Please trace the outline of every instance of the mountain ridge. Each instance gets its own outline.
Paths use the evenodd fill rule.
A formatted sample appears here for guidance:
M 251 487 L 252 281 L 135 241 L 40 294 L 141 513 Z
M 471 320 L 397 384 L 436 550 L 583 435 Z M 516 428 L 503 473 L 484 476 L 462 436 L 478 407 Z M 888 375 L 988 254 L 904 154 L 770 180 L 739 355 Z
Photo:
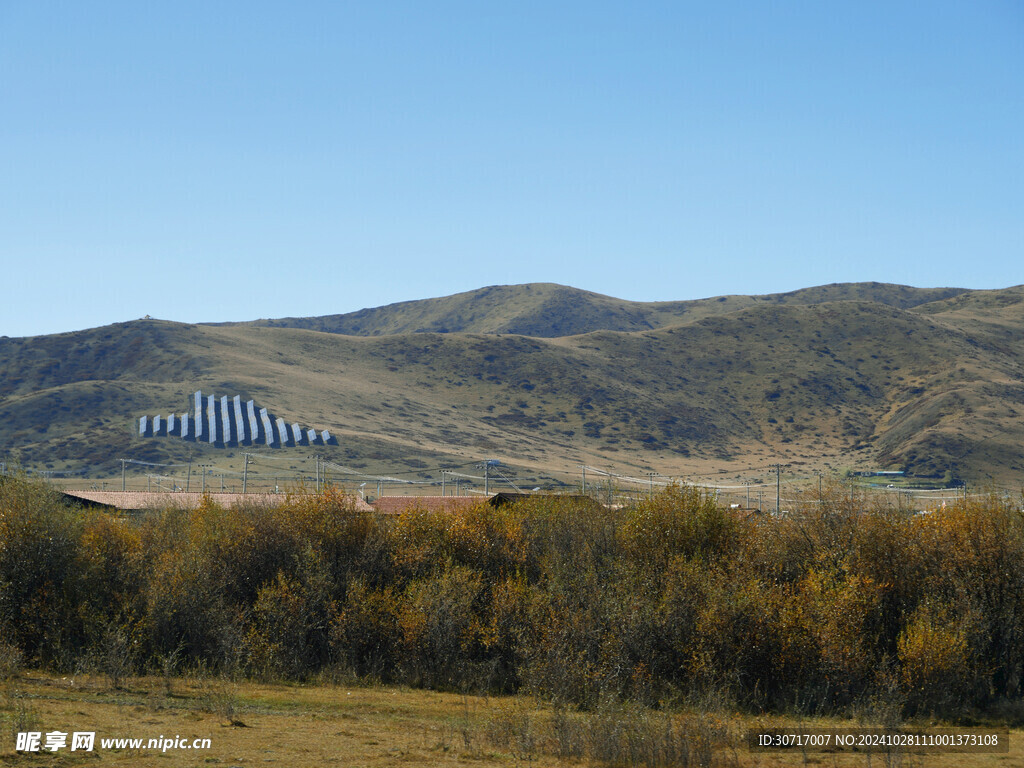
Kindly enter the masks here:
M 0 453 L 28 464 L 114 473 L 126 454 L 147 461 L 177 461 L 216 449 L 169 439 L 142 439 L 135 433 L 139 415 L 187 411 L 194 390 L 253 398 L 289 420 L 328 427 L 341 444 L 325 453 L 348 466 L 415 469 L 490 454 L 536 468 L 574 468 L 578 463 L 609 462 L 633 471 L 680 475 L 702 468 L 782 460 L 810 468 L 896 468 L 932 478 L 968 478 L 973 482 L 1017 481 L 1024 459 L 1024 341 L 1024 285 L 990 292 L 866 284 L 826 286 L 770 296 L 703 300 L 660 326 L 631 330 L 592 329 L 584 333 L 556 336 L 422 330 L 397 334 L 351 335 L 254 323 L 190 324 L 147 319 L 52 336 L 0 340 Z M 580 293 L 532 289 L 535 309 L 561 296 L 570 308 Z M 619 322 L 636 308 L 605 297 L 604 307 Z M 528 315 L 520 303 L 509 316 L 527 325 Z M 430 317 L 436 305 L 416 308 L 420 318 Z
M 262 319 L 245 323 L 226 323 L 221 325 L 251 324 L 268 327 L 294 327 L 339 334 L 372 336 L 408 333 L 505 333 L 549 338 L 586 333 L 597 330 L 640 331 L 686 322 L 706 316 L 726 313 L 757 304 L 806 304 L 845 300 L 866 300 L 906 309 L 961 294 L 966 289 L 952 288 L 925 289 L 871 282 L 865 283 L 839 283 L 762 296 L 729 295 L 686 301 L 636 302 L 552 283 L 490 286 L 445 297 L 401 302 L 344 314 L 305 318 Z

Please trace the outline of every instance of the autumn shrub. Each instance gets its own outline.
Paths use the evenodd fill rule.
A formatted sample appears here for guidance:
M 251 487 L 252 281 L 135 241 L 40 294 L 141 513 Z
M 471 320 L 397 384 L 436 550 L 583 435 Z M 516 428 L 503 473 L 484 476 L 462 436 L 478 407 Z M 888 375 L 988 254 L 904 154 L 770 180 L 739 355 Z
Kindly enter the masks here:
M 355 577 L 387 581 L 391 579 L 393 569 L 390 542 L 381 533 L 381 527 L 374 513 L 357 507 L 355 499 L 335 487 L 330 486 L 319 493 L 294 496 L 274 510 L 277 528 L 288 527 L 300 549 L 308 545 L 317 550 L 325 574 L 334 586 L 337 598 L 343 595 L 348 580 Z
M 420 509 L 414 509 L 403 513 L 388 526 L 394 552 L 394 579 L 396 583 L 406 583 L 431 576 L 444 561 L 447 556 L 447 536 L 448 520 L 444 514 Z
M 600 660 L 603 639 L 606 635 L 607 625 L 602 619 L 599 604 L 570 606 L 565 600 L 550 596 L 547 620 L 538 629 L 536 638 L 522 649 L 523 660 L 520 672 L 524 688 L 529 692 L 542 698 L 565 701 L 584 708 L 593 706 L 600 698 L 602 691 Z
M 608 574 L 621 556 L 619 529 L 623 514 L 622 510 L 610 510 L 586 498 L 572 497 L 542 497 L 520 501 L 513 505 L 511 512 L 519 518 L 524 541 L 525 555 L 525 574 L 532 583 L 543 581 L 550 584 L 570 583 L 591 573 Z
M 494 508 L 484 502 L 465 510 L 458 510 L 450 513 L 446 531 L 447 549 L 453 561 L 472 569 L 481 574 L 487 582 L 496 582 L 523 569 L 526 562 L 526 550 L 521 517 L 509 508 Z
M 92 667 L 109 676 L 113 687 L 119 688 L 125 678 L 141 665 L 146 655 L 144 618 L 145 608 L 143 586 L 147 578 L 139 526 L 131 519 L 102 514 L 86 516 L 76 554 L 77 588 L 77 610 L 83 633 L 82 646 L 76 655 L 80 657 L 79 666 Z
M 872 651 L 877 659 L 895 658 L 898 638 L 908 618 L 912 615 L 921 599 L 926 596 L 926 581 L 934 565 L 924 560 L 923 543 L 916 520 L 905 514 L 883 509 L 860 516 L 855 533 L 855 539 L 847 557 L 837 570 L 864 579 L 863 584 L 873 590 L 875 607 L 865 617 L 865 641 L 873 645 Z
M 299 554 L 291 575 L 279 570 L 275 579 L 261 587 L 253 604 L 245 640 L 246 668 L 265 678 L 300 679 L 321 668 L 330 658 L 330 623 L 335 611 L 334 588 L 327 565 L 321 552 L 309 546 Z
M 755 708 L 801 708 L 817 700 L 819 686 L 816 650 L 804 612 L 806 607 L 797 590 L 785 583 L 766 583 L 732 574 L 715 582 L 698 618 L 696 652 L 700 660 L 695 672 L 696 683 L 711 688 L 725 686 L 740 703 Z
M 0 478 L 0 630 L 2 639 L 17 646 L 27 658 L 36 662 L 66 665 L 82 643 L 81 625 L 76 607 L 76 557 L 82 522 L 81 512 L 69 507 L 58 494 L 43 483 L 20 477 Z
M 307 637 L 309 628 L 307 620 L 307 606 L 298 581 L 279 572 L 275 581 L 265 585 L 260 589 L 252 611 L 252 620 L 245 637 L 248 670 L 266 679 L 300 679 L 308 669 L 308 658 Z
M 188 545 L 205 563 L 211 578 L 216 580 L 227 603 L 239 605 L 251 605 L 258 591 L 266 584 L 274 580 L 279 572 L 293 570 L 298 555 L 304 545 L 301 518 L 295 521 L 284 508 L 223 508 L 213 503 L 203 503 L 191 514 Z
M 757 514 L 737 523 L 737 550 L 732 560 L 742 563 L 745 571 L 756 577 L 774 582 L 795 583 L 804 577 L 814 561 L 814 543 L 807 535 L 800 520 L 793 518 L 773 518 Z
M 911 535 L 921 543 L 926 576 L 922 585 L 921 594 L 939 599 L 959 615 L 976 617 L 971 644 L 981 668 L 991 670 L 990 682 L 993 695 L 1011 697 L 1021 696 L 1024 671 L 1024 517 L 1016 503 L 1004 498 L 989 497 L 957 504 L 915 521 Z
M 656 609 L 649 596 L 630 593 L 631 578 L 624 573 L 581 570 L 577 577 L 546 586 L 542 599 L 535 602 L 538 621 L 520 648 L 522 663 L 520 674 L 528 690 L 545 698 L 552 698 L 590 709 L 604 696 L 634 696 L 648 702 L 654 698 L 655 688 L 650 666 L 658 661 L 653 646 L 658 637 L 651 631 L 656 621 Z
M 406 598 L 399 620 L 403 643 L 401 662 L 407 680 L 411 683 L 432 688 L 457 688 L 480 683 L 481 662 L 487 658 L 482 654 L 483 624 L 477 603 L 483 588 L 481 575 L 469 569 L 455 565 L 444 569 L 434 578 L 414 581 L 406 588 Z
M 105 617 L 110 615 L 110 611 L 141 610 L 137 602 L 139 587 L 145 576 L 141 530 L 134 520 L 104 514 L 89 516 L 84 522 L 76 553 L 81 592 L 84 604 L 92 614 Z
M 673 484 L 657 495 L 640 501 L 626 512 L 619 528 L 624 555 L 633 562 L 663 572 L 672 559 L 679 556 L 712 560 L 729 557 L 736 543 L 738 522 L 731 513 L 721 508 L 712 495 L 697 487 Z
M 391 586 L 375 589 L 369 586 L 367 581 L 357 577 L 350 581 L 344 601 L 331 620 L 329 638 L 332 655 L 335 661 L 359 676 L 391 682 L 398 678 L 396 672 L 401 662 L 402 640 L 400 618 L 406 609 L 404 594 Z
M 699 622 L 711 595 L 718 593 L 717 581 L 723 578 L 717 566 L 695 561 L 680 555 L 672 559 L 665 572 L 663 587 L 657 600 L 654 626 L 651 641 L 656 647 L 650 658 L 651 673 L 666 686 L 666 695 L 674 690 L 678 692 L 688 692 L 693 681 Z
M 907 623 L 898 640 L 898 656 L 901 678 L 907 698 L 907 706 L 911 713 L 956 715 L 969 700 L 968 696 L 976 679 L 971 644 L 971 625 L 977 617 L 954 615 L 948 606 L 927 601 L 921 604 Z
M 647 705 L 657 704 L 668 680 L 657 673 L 665 650 L 661 644 L 662 626 L 655 601 L 645 596 L 639 599 L 629 591 L 634 584 L 632 579 L 624 578 L 605 596 L 605 620 L 608 627 L 598 660 L 601 689 L 624 699 Z
M 818 696 L 821 703 L 831 708 L 848 706 L 873 684 L 882 657 L 879 653 L 878 633 L 880 604 L 883 589 L 869 577 L 849 573 L 843 569 L 830 568 L 825 564 L 809 571 L 796 590 L 792 609 L 801 615 L 804 631 L 813 642 L 819 687 Z
M 24 666 L 24 655 L 19 647 L 8 642 L 0 641 L 0 683 L 5 683 L 19 676 L 23 670 Z
M 538 645 L 542 629 L 550 620 L 549 604 L 546 592 L 536 585 L 530 585 L 524 575 L 517 574 L 492 586 L 489 603 L 489 614 L 482 629 L 481 641 L 488 657 L 493 663 L 493 684 L 495 691 L 503 693 L 514 693 L 520 688 L 528 651 Z
M 583 498 L 531 498 L 497 510 L 485 504 L 451 513 L 416 510 L 394 517 L 376 516 L 337 491 L 285 498 L 278 506 L 219 507 L 207 498 L 194 509 L 155 509 L 136 518 L 70 508 L 44 485 L 16 477 L 0 484 L 0 644 L 25 663 L 104 670 L 115 686 L 136 670 L 175 667 L 300 680 L 329 668 L 360 676 L 438 688 L 534 693 L 572 711 L 592 713 L 624 701 L 658 708 L 683 703 L 803 712 L 878 713 L 886 722 L 911 713 L 952 713 L 1020 701 L 1024 673 L 1024 520 L 1017 503 L 997 497 L 962 501 L 923 516 L 869 503 L 846 488 L 836 488 L 782 518 L 738 515 L 696 489 L 676 485 L 630 508 L 612 509 Z M 567 754 L 579 751 L 571 734 L 565 736 Z
M 204 660 L 215 665 L 235 666 L 242 663 L 241 652 L 249 614 L 264 586 L 273 582 L 280 572 L 292 573 L 301 549 L 301 540 L 283 512 L 268 508 L 225 509 L 206 498 L 193 510 L 169 510 L 149 515 L 143 522 L 142 540 L 149 571 L 146 596 L 146 624 L 151 650 L 156 654 L 167 654 L 179 648 L 187 660 Z
M 204 661 L 216 665 L 234 663 L 244 629 L 245 609 L 228 601 L 217 580 L 208 568 L 208 559 L 195 549 L 161 551 L 154 559 L 146 586 L 145 624 L 149 649 L 156 654 L 169 654 L 180 648 L 184 660 L 192 662 Z
M 114 620 L 105 624 L 102 634 L 97 642 L 90 644 L 89 649 L 90 653 L 86 657 L 93 661 L 93 670 L 106 676 L 112 689 L 119 690 L 125 686 L 126 679 L 138 671 L 142 649 L 139 642 L 138 627 L 131 622 L 121 622 Z

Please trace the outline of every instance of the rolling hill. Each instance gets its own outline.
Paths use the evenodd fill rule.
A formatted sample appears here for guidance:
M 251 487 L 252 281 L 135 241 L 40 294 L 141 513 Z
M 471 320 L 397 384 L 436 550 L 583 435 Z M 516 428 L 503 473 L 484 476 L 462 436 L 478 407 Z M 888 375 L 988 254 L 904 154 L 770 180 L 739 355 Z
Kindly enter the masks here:
M 794 305 L 819 304 L 828 301 L 868 301 L 905 309 L 961 294 L 963 289 L 949 288 L 925 289 L 877 283 L 832 284 L 831 285 L 760 296 L 724 296 L 692 301 L 644 303 L 627 301 L 556 284 L 534 284 L 488 287 L 447 297 L 405 302 L 339 315 L 254 321 L 249 324 L 267 327 L 289 327 L 348 335 L 373 336 L 425 333 L 513 334 L 549 338 L 587 333 L 602 330 L 631 332 L 655 329 L 728 313 L 752 306 L 777 304 Z
M 505 286 L 331 317 L 204 325 L 142 320 L 60 335 L 0 340 L 0 454 L 32 466 L 114 473 L 125 456 L 151 461 L 180 460 L 191 452 L 205 455 L 219 449 L 169 438 L 138 438 L 138 415 L 186 411 L 194 390 L 251 397 L 288 419 L 329 428 L 340 444 L 322 450 L 335 461 L 372 471 L 415 471 L 492 456 L 540 471 L 572 471 L 580 462 L 674 475 L 781 460 L 804 468 L 890 468 L 936 477 L 1017 483 L 1024 463 L 1024 286 L 994 291 L 924 289 L 869 283 L 826 286 L 770 296 L 728 296 L 689 302 L 642 304 L 552 285 Z

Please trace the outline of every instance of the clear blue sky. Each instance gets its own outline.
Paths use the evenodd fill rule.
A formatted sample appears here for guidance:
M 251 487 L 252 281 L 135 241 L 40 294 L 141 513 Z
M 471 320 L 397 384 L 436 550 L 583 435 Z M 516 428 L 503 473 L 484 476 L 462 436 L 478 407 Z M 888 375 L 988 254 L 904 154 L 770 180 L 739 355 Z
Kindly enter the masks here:
M 627 2 L 186 2 L 2 0 L 0 9 L 0 334 L 19 336 L 75 330 L 144 316 L 192 322 L 330 314 L 498 284 L 551 281 L 634 300 L 672 300 L 736 293 L 768 293 L 833 282 L 874 280 L 923 286 L 1004 287 L 1024 282 L 1024 6 L 1019 0 Z

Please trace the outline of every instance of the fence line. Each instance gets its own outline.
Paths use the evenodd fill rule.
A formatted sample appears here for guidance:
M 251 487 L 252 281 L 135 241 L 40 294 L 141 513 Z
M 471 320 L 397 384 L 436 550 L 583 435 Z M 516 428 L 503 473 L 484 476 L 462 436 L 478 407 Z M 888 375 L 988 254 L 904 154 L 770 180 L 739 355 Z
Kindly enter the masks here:
M 830 494 L 842 492 L 886 500 L 888 506 L 923 508 L 966 498 L 983 498 L 995 493 L 1019 498 L 1022 490 L 991 486 L 969 491 L 965 486 L 938 488 L 884 487 L 859 477 L 782 472 L 776 497 L 776 478 L 757 477 L 755 473 L 774 472 L 774 466 L 743 469 L 751 478 L 749 482 L 707 482 L 709 477 L 726 474 L 726 470 L 675 479 L 652 471 L 645 477 L 580 463 L 580 475 L 567 470 L 549 472 L 543 477 L 516 473 L 515 465 L 500 464 L 501 471 L 487 477 L 455 470 L 482 462 L 453 463 L 445 467 L 373 474 L 314 455 L 281 457 L 250 452 L 247 466 L 241 469 L 195 460 L 189 463 L 154 462 L 131 458 L 123 459 L 124 489 L 138 491 L 155 486 L 165 493 L 200 490 L 241 492 L 243 482 L 248 492 L 258 493 L 311 490 L 319 484 L 349 486 L 364 480 L 363 487 L 372 481 L 382 494 L 399 489 L 408 494 L 416 488 L 429 489 L 431 494 L 481 494 L 485 482 L 490 482 L 490 493 L 499 487 L 537 486 L 542 492 L 582 490 L 586 482 L 586 491 L 597 499 L 626 504 L 674 483 L 694 487 L 715 495 L 723 505 L 784 511 L 783 507 L 818 502 L 816 483 L 827 482 Z M 20 467 L 16 471 L 73 487 L 100 490 L 121 490 L 122 473 L 98 477 L 89 470 L 60 470 Z M 265 460 L 292 463 L 290 471 L 263 466 Z M 0 461 L 0 474 L 15 472 L 9 464 Z M 316 461 L 316 469 L 296 466 Z M 419 473 L 419 478 L 400 477 Z

